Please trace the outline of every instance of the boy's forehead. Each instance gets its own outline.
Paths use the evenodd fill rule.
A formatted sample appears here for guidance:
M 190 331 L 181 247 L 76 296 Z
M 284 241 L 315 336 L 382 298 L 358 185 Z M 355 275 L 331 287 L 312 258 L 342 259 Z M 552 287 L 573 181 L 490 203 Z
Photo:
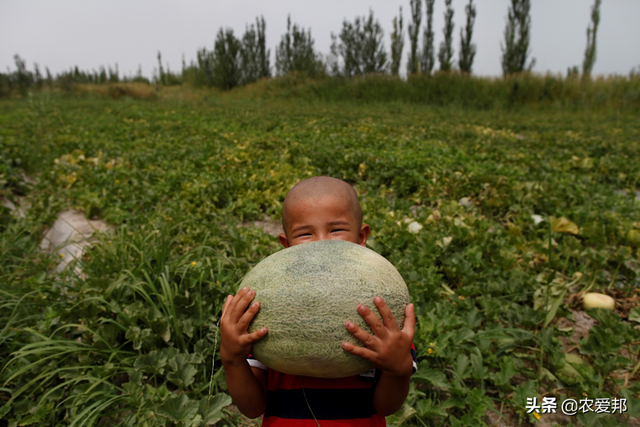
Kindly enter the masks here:
M 347 183 L 341 180 L 331 177 L 321 176 L 307 179 L 300 182 L 291 189 L 287 195 L 287 198 L 294 198 L 297 196 L 312 196 L 319 197 L 325 195 L 345 194 L 347 193 L 355 195 L 355 190 Z
M 338 195 L 325 195 L 320 197 L 305 196 L 299 197 L 294 200 L 292 200 L 288 207 L 291 214 L 301 214 L 305 211 L 310 210 L 316 211 L 317 210 L 337 210 L 352 211 L 352 205 L 350 199 L 345 197 L 341 197 Z

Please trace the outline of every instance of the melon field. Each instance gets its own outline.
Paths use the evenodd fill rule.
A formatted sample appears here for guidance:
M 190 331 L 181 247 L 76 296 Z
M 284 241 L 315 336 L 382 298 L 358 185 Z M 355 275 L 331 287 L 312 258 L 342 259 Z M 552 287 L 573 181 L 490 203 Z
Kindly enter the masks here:
M 418 366 L 405 407 L 387 420 L 393 426 L 566 425 L 603 426 L 640 425 L 640 119 L 637 110 L 616 108 L 576 108 L 545 106 L 480 109 L 431 106 L 404 102 L 364 103 L 247 97 L 166 90 L 151 99 L 43 91 L 0 103 L 0 426 L 145 426 L 260 425 L 239 415 L 227 393 L 219 357 L 218 320 L 224 299 L 256 263 L 281 248 L 276 238 L 284 195 L 300 179 L 325 174 L 351 183 L 359 194 L 365 220 L 373 229 L 367 246 L 387 258 L 404 277 L 417 311 L 416 341 Z M 40 243 L 60 214 L 70 209 L 107 224 L 106 231 L 93 234 L 91 246 L 64 268 L 56 268 L 68 254 Z M 615 298 L 615 310 L 582 308 L 583 293 L 601 292 Z M 567 402 L 578 404 L 572 415 Z

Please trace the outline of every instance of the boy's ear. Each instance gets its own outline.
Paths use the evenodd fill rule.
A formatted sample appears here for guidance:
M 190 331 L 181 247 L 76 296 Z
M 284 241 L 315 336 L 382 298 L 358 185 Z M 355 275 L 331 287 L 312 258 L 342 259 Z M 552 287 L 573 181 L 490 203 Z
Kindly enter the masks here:
M 368 237 L 370 233 L 370 226 L 367 224 L 362 224 L 359 235 L 359 240 L 358 244 L 364 247 L 366 247 L 366 242 Z
M 284 248 L 289 248 L 290 246 L 288 239 L 284 233 L 283 234 L 279 234 L 279 236 L 278 237 L 280 242 Z

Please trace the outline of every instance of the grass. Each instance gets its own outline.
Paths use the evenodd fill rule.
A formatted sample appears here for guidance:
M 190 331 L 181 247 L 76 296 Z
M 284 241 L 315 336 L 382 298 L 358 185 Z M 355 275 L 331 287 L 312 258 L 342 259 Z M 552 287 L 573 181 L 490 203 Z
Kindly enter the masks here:
M 480 109 L 510 108 L 526 106 L 569 109 L 620 108 L 637 110 L 640 105 L 640 77 L 636 75 L 602 77 L 582 79 L 576 76 L 564 78 L 560 75 L 536 75 L 528 73 L 501 78 L 491 78 L 455 73 L 438 72 L 431 76 L 417 75 L 405 80 L 386 75 L 372 75 L 351 79 L 332 77 L 321 79 L 311 79 L 304 74 L 294 74 L 260 81 L 256 84 L 236 89 L 236 96 L 245 96 L 249 98 L 279 98 L 337 102 L 352 101 L 363 103 L 395 102 Z
M 279 86 L 291 83 L 278 79 L 226 94 L 161 89 L 152 97 L 127 95 L 114 99 L 93 89 L 80 94 L 35 93 L 24 99 L 0 100 L 0 194 L 13 202 L 31 205 L 23 220 L 3 210 L 0 219 L 0 419 L 25 425 L 187 425 L 248 423 L 230 408 L 216 347 L 217 322 L 222 302 L 254 264 L 279 248 L 277 240 L 258 229 L 238 225 L 267 217 L 278 219 L 285 194 L 300 178 L 325 174 L 352 182 L 360 196 L 366 221 L 373 227 L 369 246 L 389 259 L 406 279 L 419 320 L 415 341 L 420 367 L 404 409 L 388 422 L 395 425 L 482 425 L 498 412 L 510 425 L 534 423 L 536 419 L 525 411 L 527 398 L 628 398 L 628 412 L 613 416 L 581 415 L 573 420 L 584 425 L 619 425 L 640 414 L 638 303 L 640 211 L 638 203 L 640 132 L 636 109 L 616 102 L 592 105 L 553 100 L 508 108 L 496 105 L 431 105 L 397 96 L 364 102 L 337 101 L 379 83 L 376 79 L 328 87 L 322 82 L 297 82 L 289 92 Z M 70 208 L 81 209 L 88 217 L 101 217 L 115 227 L 79 260 L 86 276 L 51 272 L 56 260 L 38 251 L 39 240 L 60 211 Z M 588 312 L 596 321 L 591 334 L 570 345 L 580 309 L 579 295 L 586 290 L 606 292 L 619 301 L 615 313 Z M 613 94 L 618 83 L 587 83 L 596 94 L 600 84 Z M 415 221 L 424 226 L 418 233 L 409 232 L 408 223 Z M 400 92 L 426 82 L 398 83 Z M 581 365 L 567 363 L 567 353 L 580 357 Z M 23 174 L 35 179 L 25 184 Z

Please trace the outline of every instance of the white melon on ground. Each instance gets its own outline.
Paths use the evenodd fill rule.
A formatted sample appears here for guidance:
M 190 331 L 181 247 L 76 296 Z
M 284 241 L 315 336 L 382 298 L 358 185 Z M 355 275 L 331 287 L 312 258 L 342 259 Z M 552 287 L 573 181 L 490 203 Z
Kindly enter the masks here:
M 615 310 L 615 300 L 611 297 L 607 295 L 593 292 L 584 294 L 583 299 L 583 307 L 585 310 L 593 308 L 602 308 L 610 310 Z
M 85 248 L 91 244 L 90 240 L 95 231 L 104 232 L 109 228 L 103 220 L 88 220 L 84 215 L 82 211 L 74 210 L 68 210 L 60 214 L 54 224 L 47 232 L 40 244 L 40 249 L 52 253 L 56 253 L 60 256 L 60 261 L 56 268 L 56 272 L 61 272 L 73 261 L 81 258 Z M 80 270 L 76 266 L 75 272 L 80 275 Z

